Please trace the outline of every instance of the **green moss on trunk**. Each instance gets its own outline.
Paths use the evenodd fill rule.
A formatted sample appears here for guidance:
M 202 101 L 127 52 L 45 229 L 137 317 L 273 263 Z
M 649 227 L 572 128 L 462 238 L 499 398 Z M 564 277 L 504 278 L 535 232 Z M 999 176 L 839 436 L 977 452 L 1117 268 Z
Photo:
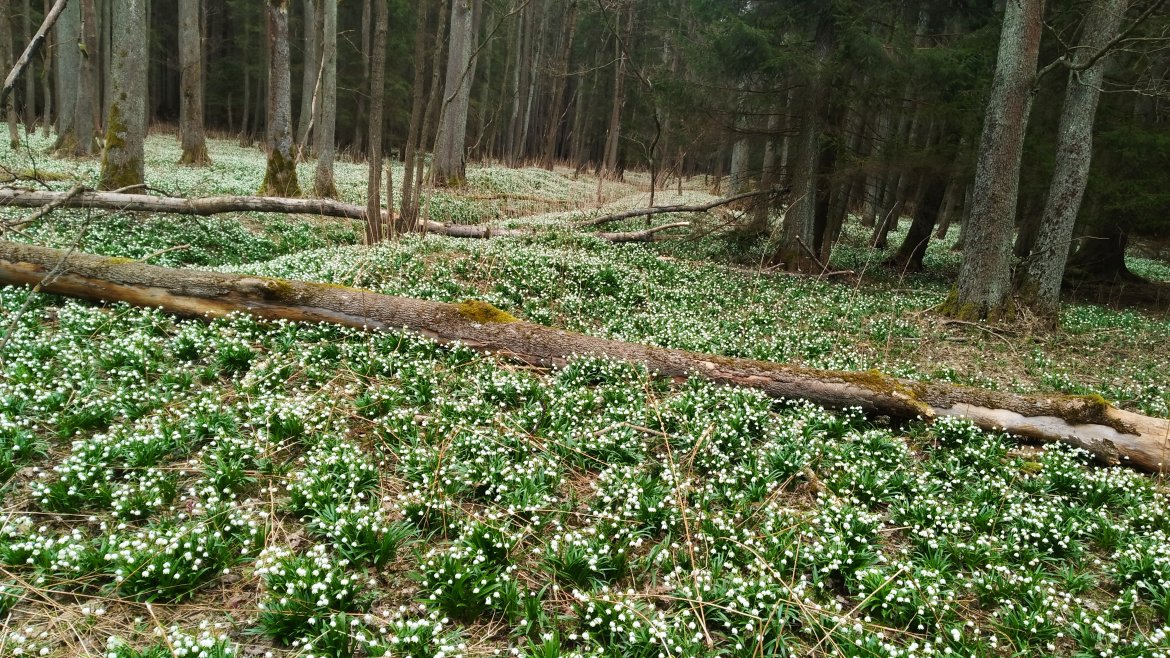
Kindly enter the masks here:
M 264 196 L 291 197 L 301 197 L 301 192 L 297 177 L 295 158 L 287 157 L 281 153 L 280 149 L 274 148 L 268 155 L 265 177 L 258 193 Z
M 142 161 L 136 157 L 128 157 L 127 148 L 127 128 L 123 120 L 119 103 L 113 102 L 110 108 L 102 160 L 99 188 L 103 190 L 116 190 L 144 183 Z

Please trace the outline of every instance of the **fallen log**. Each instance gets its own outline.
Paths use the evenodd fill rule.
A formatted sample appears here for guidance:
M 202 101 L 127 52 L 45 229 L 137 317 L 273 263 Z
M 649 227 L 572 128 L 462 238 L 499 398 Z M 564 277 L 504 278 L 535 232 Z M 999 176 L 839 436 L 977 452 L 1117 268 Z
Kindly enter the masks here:
M 0 206 L 32 208 L 63 207 L 205 216 L 238 212 L 263 212 L 308 215 L 364 221 L 367 211 L 365 207 L 329 199 L 314 199 L 250 196 L 227 196 L 186 198 L 115 192 L 102 192 L 75 189 L 65 192 L 46 190 L 33 190 L 5 187 L 0 189 Z M 483 225 L 462 225 L 428 221 L 418 222 L 417 231 L 451 237 L 485 239 L 497 237 L 520 237 L 538 235 L 535 231 L 492 227 Z M 614 243 L 645 242 L 656 240 L 662 231 L 690 225 L 686 223 L 674 223 L 644 230 L 629 232 L 594 232 L 594 236 Z
M 716 208 L 754 197 L 777 193 L 782 194 L 787 192 L 787 188 L 778 188 L 749 192 L 716 200 L 706 204 L 692 205 L 668 205 L 634 209 L 577 222 L 575 226 L 579 228 L 594 227 L 626 219 L 661 214 L 675 214 L 707 212 Z
M 443 342 L 458 343 L 535 365 L 563 365 L 572 354 L 604 355 L 645 365 L 654 374 L 675 378 L 698 376 L 718 383 L 756 388 L 775 398 L 802 398 L 830 408 L 858 407 L 869 414 L 929 421 L 941 416 L 961 416 L 988 430 L 1003 430 L 1032 440 L 1066 442 L 1086 449 L 1102 463 L 1125 465 L 1151 472 L 1166 473 L 1170 446 L 1170 421 L 1122 411 L 1094 396 L 1027 396 L 891 378 L 880 373 L 814 370 L 745 359 L 716 356 L 599 338 L 525 322 L 480 301 L 452 304 L 383 295 L 353 288 L 253 276 L 175 269 L 0 240 L 0 285 L 42 285 L 42 291 L 97 301 L 119 301 L 191 317 L 216 317 L 243 311 L 262 318 L 331 323 L 368 330 L 411 330 Z

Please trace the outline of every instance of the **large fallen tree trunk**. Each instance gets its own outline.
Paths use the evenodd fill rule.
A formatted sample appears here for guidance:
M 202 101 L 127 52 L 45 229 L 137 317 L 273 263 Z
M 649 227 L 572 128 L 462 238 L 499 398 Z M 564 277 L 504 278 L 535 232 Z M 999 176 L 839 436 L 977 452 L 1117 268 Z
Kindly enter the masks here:
M 227 196 L 192 198 L 172 197 L 116 192 L 100 192 L 76 189 L 65 192 L 46 190 L 32 190 L 7 187 L 0 189 L 0 206 L 32 208 L 63 207 L 177 214 L 193 216 L 205 216 L 238 212 L 264 212 L 309 215 L 347 219 L 365 220 L 367 209 L 363 206 L 327 199 L 309 199 L 255 196 Z M 418 223 L 418 231 L 458 238 L 522 237 L 536 235 L 534 231 L 477 225 L 464 225 L 425 221 Z M 654 241 L 665 230 L 688 226 L 688 223 L 674 223 L 632 232 L 592 232 L 598 238 L 617 243 Z
M 193 317 L 218 316 L 241 311 L 263 318 L 332 323 L 372 330 L 408 329 L 444 342 L 456 342 L 532 364 L 561 365 L 573 354 L 605 355 L 645 365 L 652 373 L 675 378 L 697 376 L 724 384 L 752 387 L 778 398 L 803 398 L 831 408 L 859 407 L 869 414 L 930 420 L 940 416 L 962 416 L 989 430 L 1003 430 L 1038 441 L 1063 441 L 1087 449 L 1102 463 L 1127 465 L 1148 471 L 1165 472 L 1170 443 L 1170 422 L 1116 409 L 1098 397 L 1026 396 L 897 379 L 873 372 L 857 373 L 805 369 L 752 360 L 715 356 L 599 338 L 524 322 L 480 301 L 451 304 L 388 296 L 351 288 L 261 277 L 168 268 L 0 240 L 0 284 L 41 286 L 42 291 L 98 301 L 120 301 Z

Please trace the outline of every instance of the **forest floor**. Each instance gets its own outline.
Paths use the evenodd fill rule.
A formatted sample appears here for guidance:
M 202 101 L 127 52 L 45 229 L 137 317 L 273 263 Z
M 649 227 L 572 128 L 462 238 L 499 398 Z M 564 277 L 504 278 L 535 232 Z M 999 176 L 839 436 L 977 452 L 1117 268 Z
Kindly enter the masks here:
M 208 322 L 177 320 L 155 311 L 36 296 L 18 318 L 27 290 L 0 287 L 5 343 L 0 350 L 0 612 L 0 656 L 346 655 L 522 655 L 1170 656 L 1170 489 L 1162 479 L 1092 465 L 1073 449 L 1028 447 L 959 422 L 896 426 L 698 382 L 670 384 L 623 363 L 584 357 L 557 371 L 538 370 L 411 336 L 238 318 Z M 830 264 L 863 277 L 788 276 L 761 268 L 763 249 L 710 230 L 730 220 L 726 212 L 687 217 L 695 228 L 654 244 L 614 245 L 571 229 L 571 221 L 649 202 L 643 176 L 615 182 L 558 171 L 472 165 L 465 188 L 431 194 L 425 208 L 435 220 L 539 228 L 532 237 L 484 240 L 415 236 L 367 249 L 354 222 L 255 214 L 193 219 L 61 210 L 15 238 L 154 262 L 359 286 L 391 294 L 446 301 L 482 299 L 526 320 L 624 340 L 824 368 L 864 370 L 1026 392 L 1098 393 L 1121 406 L 1164 418 L 1170 404 L 1170 321 L 1161 315 L 1082 304 L 1068 305 L 1058 332 L 947 321 L 933 315 L 958 267 L 950 241 L 932 242 L 923 275 L 886 271 L 861 227 L 849 227 Z M 148 140 L 148 182 L 168 195 L 252 194 L 263 176 L 263 153 L 214 140 L 209 169 L 180 167 L 173 136 Z M 14 152 L 0 145 L 0 168 L 57 189 L 96 182 L 97 161 L 50 158 L 43 139 Z M 340 162 L 336 177 L 344 200 L 362 201 L 366 166 Z M 714 200 L 700 177 L 656 196 L 658 204 Z M 1168 263 L 1134 258 L 1130 268 L 1152 280 L 1170 281 Z

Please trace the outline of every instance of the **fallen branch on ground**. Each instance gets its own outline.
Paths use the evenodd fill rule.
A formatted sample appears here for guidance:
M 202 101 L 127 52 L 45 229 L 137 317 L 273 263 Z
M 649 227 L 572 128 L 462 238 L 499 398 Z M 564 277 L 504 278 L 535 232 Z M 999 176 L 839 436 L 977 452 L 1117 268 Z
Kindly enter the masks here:
M 327 199 L 310 199 L 250 196 L 230 196 L 187 198 L 73 189 L 67 192 L 22 189 L 6 187 L 0 189 L 0 207 L 6 206 L 31 208 L 64 207 L 177 214 L 193 216 L 205 216 L 238 212 L 262 212 L 310 215 L 347 219 L 364 220 L 367 212 L 365 207 Z M 419 223 L 417 231 L 459 238 L 522 237 L 536 235 L 535 231 L 492 227 L 483 225 L 463 225 L 424 221 Z M 632 232 L 603 232 L 593 233 L 596 237 L 616 243 L 653 241 L 663 230 L 689 225 L 683 222 Z
M 523 322 L 481 301 L 451 304 L 382 295 L 357 289 L 253 276 L 173 269 L 78 253 L 69 255 L 67 269 L 49 277 L 66 254 L 60 250 L 0 240 L 0 285 L 40 285 L 43 291 L 97 301 L 119 301 L 185 316 L 203 317 L 245 312 L 262 318 L 331 323 L 371 330 L 411 330 L 443 342 L 454 342 L 535 365 L 562 365 L 574 354 L 604 355 L 643 365 L 657 375 L 675 378 L 695 376 L 723 384 L 756 388 L 775 398 L 803 398 L 830 408 L 859 407 L 868 414 L 930 420 L 943 416 L 961 416 L 988 430 L 1002 430 L 1034 440 L 1063 442 L 1082 447 L 1105 464 L 1122 464 L 1147 471 L 1165 473 L 1170 459 L 1170 421 L 1116 409 L 1097 396 L 1021 395 L 900 379 L 873 372 L 859 373 L 805 369 L 752 360 L 709 355 L 600 338 Z
M 660 214 L 677 213 L 690 213 L 707 212 L 716 208 L 750 198 L 772 194 L 783 194 L 787 192 L 787 188 L 761 190 L 719 199 L 706 204 L 694 205 L 678 205 L 656 206 L 631 210 L 582 221 L 575 223 L 577 228 L 594 227 L 626 219 Z

